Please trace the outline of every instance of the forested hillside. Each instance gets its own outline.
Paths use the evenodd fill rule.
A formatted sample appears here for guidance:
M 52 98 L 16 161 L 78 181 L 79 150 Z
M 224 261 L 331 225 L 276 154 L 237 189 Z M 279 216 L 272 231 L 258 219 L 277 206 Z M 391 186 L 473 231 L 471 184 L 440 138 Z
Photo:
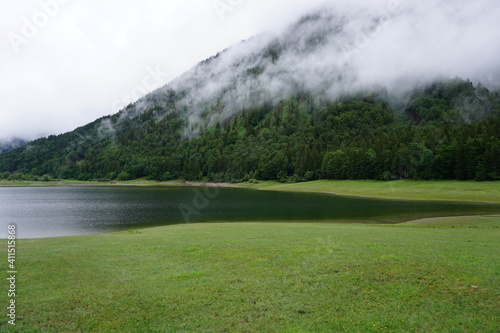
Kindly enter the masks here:
M 13 179 L 47 175 L 57 178 L 87 180 L 124 180 L 145 177 L 152 180 L 169 180 L 179 178 L 190 180 L 231 181 L 246 181 L 254 179 L 289 181 L 301 181 L 319 179 L 460 179 L 491 180 L 500 179 L 500 94 L 491 92 L 479 85 L 475 87 L 471 82 L 458 80 L 437 82 L 424 88 L 415 90 L 402 101 L 392 103 L 383 90 L 320 103 L 307 93 L 297 94 L 294 97 L 239 112 L 229 119 L 204 125 L 194 137 L 186 135 L 188 121 L 183 111 L 173 107 L 178 96 L 171 91 L 170 103 L 159 103 L 140 113 L 135 112 L 137 106 L 133 105 L 113 116 L 103 118 L 69 133 L 37 140 L 24 147 L 0 155 L 0 176 Z M 209 109 L 203 116 L 209 117 Z
M 363 16 L 337 14 L 331 11 L 323 11 L 304 17 L 277 35 L 263 34 L 240 43 L 202 62 L 165 86 L 145 96 L 114 115 L 102 118 L 66 134 L 36 140 L 23 147 L 0 155 L 0 177 L 15 179 L 35 177 L 89 180 L 124 180 L 145 177 L 154 180 L 178 179 L 221 181 L 246 181 L 254 179 L 293 181 L 320 179 L 464 179 L 489 180 L 500 179 L 500 96 L 479 84 L 475 86 L 468 80 L 437 80 L 438 74 L 392 76 L 378 70 L 375 81 L 363 78 L 363 73 L 373 71 L 373 66 L 359 66 L 367 57 L 355 42 L 357 26 L 369 31 L 385 26 L 382 17 L 368 20 Z

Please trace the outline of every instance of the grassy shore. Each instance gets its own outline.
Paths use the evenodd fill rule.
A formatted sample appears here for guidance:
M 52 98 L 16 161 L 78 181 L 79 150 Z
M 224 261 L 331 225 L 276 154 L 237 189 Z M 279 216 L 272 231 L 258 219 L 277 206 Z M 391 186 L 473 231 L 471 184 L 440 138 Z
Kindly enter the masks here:
M 500 300 L 499 238 L 500 217 L 467 217 L 456 219 L 429 219 L 397 225 L 374 225 L 301 223 L 256 223 L 180 225 L 88 236 L 18 241 L 17 308 L 18 320 L 16 327 L 8 327 L 6 315 L 1 318 L 2 329 L 20 332 L 74 332 L 83 331 L 106 332 L 441 332 L 494 332 L 499 330 Z M 7 293 L 2 292 L 2 304 L 7 304 Z M 6 241 L 2 241 L 1 251 L 6 254 Z M 8 290 L 7 282 L 3 278 L 2 289 Z
M 300 183 L 281 183 L 274 181 L 261 181 L 257 183 L 238 183 L 234 184 L 226 183 L 192 182 L 186 182 L 181 180 L 165 182 L 148 181 L 144 179 L 138 179 L 129 181 L 117 181 L 107 182 L 64 180 L 44 182 L 16 181 L 0 181 L 0 187 L 61 186 L 217 186 L 247 188 L 263 190 L 312 192 L 331 193 L 342 195 L 371 197 L 391 199 L 426 200 L 438 200 L 500 203 L 500 182 L 451 181 L 392 181 L 388 182 L 382 181 L 344 181 L 322 180 Z

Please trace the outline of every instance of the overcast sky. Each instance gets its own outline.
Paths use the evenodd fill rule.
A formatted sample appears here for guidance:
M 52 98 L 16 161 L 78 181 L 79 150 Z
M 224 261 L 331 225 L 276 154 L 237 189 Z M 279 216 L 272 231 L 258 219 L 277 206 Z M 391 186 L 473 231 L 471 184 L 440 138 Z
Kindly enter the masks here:
M 0 16 L 0 140 L 14 136 L 28 139 L 66 132 L 106 115 L 113 114 L 146 91 L 151 91 L 166 83 L 198 63 L 237 42 L 263 31 L 285 24 L 322 1 L 272 0 L 145 0 L 141 1 L 119 0 L 24 0 L 4 2 Z
M 52 134 L 67 132 L 103 116 L 115 113 L 122 107 L 149 92 L 167 83 L 199 62 L 240 41 L 261 32 L 287 26 L 301 14 L 319 7 L 326 0 L 145 0 L 141 1 L 119 0 L 33 0 L 11 1 L 2 0 L 3 6 L 0 15 L 0 140 L 12 137 L 31 139 Z M 470 15 L 477 18 L 476 30 L 461 31 L 456 29 L 442 35 L 453 45 L 449 38 L 456 38 L 469 59 L 482 54 L 481 61 L 499 64 L 498 46 L 500 38 L 498 21 L 500 20 L 498 0 L 481 0 L 473 1 L 455 0 L 456 7 L 449 6 L 450 10 L 460 10 L 468 15 L 457 15 L 457 19 Z M 446 29 L 439 16 L 433 19 L 432 5 L 446 2 L 427 0 L 401 0 L 404 8 L 409 3 L 426 3 L 414 24 L 407 25 L 412 29 L 427 36 Z M 343 7 L 358 2 L 366 7 L 378 2 L 389 9 L 396 0 L 361 0 L 351 1 L 329 0 Z M 448 56 L 441 63 L 453 60 Z M 468 26 L 458 22 L 457 27 Z M 429 58 L 417 61 L 430 62 Z M 426 24 L 424 17 L 433 25 Z M 416 51 L 413 56 L 421 58 Z

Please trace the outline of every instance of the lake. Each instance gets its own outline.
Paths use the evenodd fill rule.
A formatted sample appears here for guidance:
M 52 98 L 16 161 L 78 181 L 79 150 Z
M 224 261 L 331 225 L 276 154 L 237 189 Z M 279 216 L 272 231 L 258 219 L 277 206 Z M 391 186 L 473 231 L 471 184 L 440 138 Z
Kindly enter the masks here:
M 88 234 L 181 223 L 263 221 L 316 221 L 382 223 L 395 223 L 425 217 L 500 213 L 500 205 L 448 202 L 431 202 L 359 198 L 338 196 L 329 194 L 263 191 L 231 188 L 149 187 L 8 187 L 0 189 L 0 237 L 6 238 L 8 224 L 16 224 L 18 238 L 38 238 Z

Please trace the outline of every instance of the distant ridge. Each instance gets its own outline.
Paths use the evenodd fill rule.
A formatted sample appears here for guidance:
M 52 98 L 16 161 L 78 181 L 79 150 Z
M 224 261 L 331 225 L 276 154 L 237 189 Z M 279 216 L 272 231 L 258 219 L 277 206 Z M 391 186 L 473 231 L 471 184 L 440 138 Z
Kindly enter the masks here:
M 23 146 L 28 143 L 28 141 L 21 139 L 17 138 L 13 138 L 9 140 L 4 140 L 0 141 L 0 153 L 5 153 L 15 149 Z

